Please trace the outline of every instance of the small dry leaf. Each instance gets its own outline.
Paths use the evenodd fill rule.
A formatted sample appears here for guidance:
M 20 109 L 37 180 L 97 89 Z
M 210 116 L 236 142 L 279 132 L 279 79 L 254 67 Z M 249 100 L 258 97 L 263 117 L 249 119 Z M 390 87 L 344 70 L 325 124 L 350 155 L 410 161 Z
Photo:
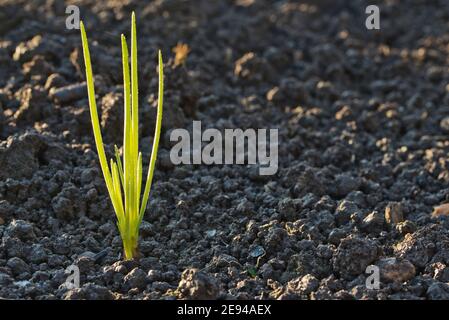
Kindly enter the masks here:
M 445 203 L 438 206 L 434 207 L 434 209 L 431 216 L 432 218 L 436 218 L 442 216 L 448 216 L 449 214 L 449 203 Z
M 0 219 L 0 225 L 3 225 L 5 222 L 1 216 Z
M 178 66 L 184 64 L 190 51 L 190 49 L 188 45 L 187 44 L 179 43 L 171 50 L 175 53 L 175 62 L 174 60 L 175 66 Z
M 385 213 L 384 213 L 387 223 L 393 224 L 397 224 L 403 221 L 404 221 L 402 205 L 399 203 L 389 202 L 385 209 Z

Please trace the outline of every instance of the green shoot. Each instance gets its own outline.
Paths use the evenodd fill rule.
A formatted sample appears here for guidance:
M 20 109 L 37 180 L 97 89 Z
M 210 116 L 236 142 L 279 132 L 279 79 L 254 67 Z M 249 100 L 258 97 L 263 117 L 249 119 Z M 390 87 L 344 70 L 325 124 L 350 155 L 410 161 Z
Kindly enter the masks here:
M 142 177 L 142 155 L 139 151 L 138 112 L 138 81 L 136 24 L 134 11 L 132 15 L 131 38 L 131 72 L 130 72 L 127 42 L 125 36 L 121 34 L 124 98 L 124 119 L 123 156 L 122 160 L 117 146 L 115 146 L 115 160 L 111 158 L 109 167 L 104 148 L 97 110 L 90 55 L 84 24 L 80 22 L 81 35 L 85 65 L 91 119 L 95 141 L 101 168 L 109 195 L 116 215 L 118 228 L 123 244 L 124 256 L 127 261 L 138 256 L 138 247 L 139 227 L 145 212 L 151 188 L 157 155 L 162 123 L 163 99 L 163 64 L 161 50 L 158 54 L 159 72 L 158 105 L 154 139 L 147 177 L 143 193 L 141 195 Z

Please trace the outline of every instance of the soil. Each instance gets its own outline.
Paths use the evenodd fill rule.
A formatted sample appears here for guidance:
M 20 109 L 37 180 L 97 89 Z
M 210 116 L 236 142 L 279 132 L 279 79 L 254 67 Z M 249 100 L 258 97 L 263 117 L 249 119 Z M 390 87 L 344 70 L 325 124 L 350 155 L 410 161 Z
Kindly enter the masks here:
M 122 103 L 120 33 L 129 34 L 131 10 L 137 12 L 140 75 L 141 145 L 145 160 L 149 158 L 156 111 L 157 73 L 157 49 L 163 49 L 166 85 L 163 133 L 151 197 L 141 229 L 140 260 L 122 261 L 122 250 L 113 212 L 99 166 L 91 128 L 79 31 L 65 29 L 65 7 L 73 1 L 48 1 L 1 0 L 0 9 L 0 298 L 14 299 L 449 299 L 449 222 L 447 214 L 432 214 L 434 207 L 449 202 L 449 82 L 448 65 L 449 31 L 449 1 L 396 0 L 376 1 L 381 11 L 381 30 L 367 30 L 365 8 L 374 1 L 303 1 L 235 0 L 77 1 L 89 38 L 102 128 L 109 156 L 122 137 Z M 259 176 L 257 166 L 233 165 L 173 165 L 169 158 L 170 147 L 169 134 L 173 128 L 191 128 L 192 120 L 201 120 L 204 128 L 279 128 L 279 170 L 275 176 Z M 378 289 L 366 287 L 368 266 L 379 266 L 381 281 Z M 80 267 L 80 288 L 71 288 L 65 283 L 71 264 Z M 184 62 L 175 59 L 173 49 L 180 42 L 191 48 Z

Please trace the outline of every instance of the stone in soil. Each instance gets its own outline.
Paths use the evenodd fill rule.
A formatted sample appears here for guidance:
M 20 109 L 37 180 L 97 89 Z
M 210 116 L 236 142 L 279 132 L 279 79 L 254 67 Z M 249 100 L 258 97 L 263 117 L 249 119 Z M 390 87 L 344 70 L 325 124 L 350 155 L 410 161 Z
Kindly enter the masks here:
M 438 225 L 434 225 L 432 226 L 428 226 L 422 227 L 413 233 L 406 234 L 403 240 L 398 243 L 394 246 L 394 251 L 400 258 L 404 258 L 408 260 L 418 269 L 424 268 L 427 264 L 429 262 L 436 259 L 447 259 L 446 256 L 449 251 L 449 236 L 447 230 Z
M 64 294 L 63 299 L 68 300 L 112 300 L 116 297 L 105 287 L 95 284 L 89 283 L 85 285 L 84 284 L 81 288 L 77 288 L 69 290 Z
M 137 267 L 136 267 L 127 274 L 124 278 L 124 282 L 125 288 L 131 289 L 135 288 L 142 289 L 146 286 L 147 282 L 147 275 L 144 271 Z
M 217 280 L 211 276 L 197 269 L 187 269 L 183 271 L 181 276 L 181 280 L 178 285 L 177 291 L 179 294 L 179 298 L 183 299 L 204 300 L 208 300 L 215 299 L 219 296 L 220 290 L 219 285 Z
M 380 252 L 378 244 L 373 240 L 361 238 L 348 237 L 342 240 L 333 257 L 332 261 L 334 270 L 340 274 L 344 279 L 350 279 L 365 272 L 367 267 L 375 261 L 379 256 Z
M 389 258 L 384 258 L 379 260 L 376 264 L 379 267 L 380 271 L 381 280 L 387 282 L 397 282 L 401 283 L 407 281 L 411 279 L 415 276 L 416 272 L 415 267 L 407 260 L 401 260 L 394 257 Z

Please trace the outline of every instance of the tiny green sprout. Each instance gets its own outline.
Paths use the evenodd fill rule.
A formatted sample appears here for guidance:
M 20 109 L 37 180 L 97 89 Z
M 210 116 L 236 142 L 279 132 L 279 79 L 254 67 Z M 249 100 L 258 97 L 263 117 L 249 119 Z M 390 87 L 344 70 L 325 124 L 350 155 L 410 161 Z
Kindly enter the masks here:
M 161 50 L 158 54 L 159 72 L 158 103 L 156 124 L 153 145 L 145 187 L 141 199 L 142 173 L 142 155 L 139 151 L 138 112 L 138 83 L 136 26 L 135 15 L 133 11 L 131 22 L 131 74 L 128 59 L 128 49 L 125 36 L 121 34 L 124 98 L 124 131 L 122 152 L 123 156 L 123 162 L 118 149 L 115 145 L 115 160 L 111 159 L 109 168 L 105 152 L 99 122 L 96 102 L 90 55 L 86 34 L 83 22 L 80 22 L 81 35 L 86 72 L 87 85 L 91 119 L 96 146 L 101 167 L 105 182 L 117 219 L 118 228 L 123 243 L 124 259 L 129 260 L 138 257 L 138 246 L 139 228 L 147 205 L 155 167 L 162 123 L 163 99 L 163 64 Z
M 256 278 L 257 276 L 257 269 L 254 267 L 249 267 L 247 270 L 248 274 L 253 278 Z

